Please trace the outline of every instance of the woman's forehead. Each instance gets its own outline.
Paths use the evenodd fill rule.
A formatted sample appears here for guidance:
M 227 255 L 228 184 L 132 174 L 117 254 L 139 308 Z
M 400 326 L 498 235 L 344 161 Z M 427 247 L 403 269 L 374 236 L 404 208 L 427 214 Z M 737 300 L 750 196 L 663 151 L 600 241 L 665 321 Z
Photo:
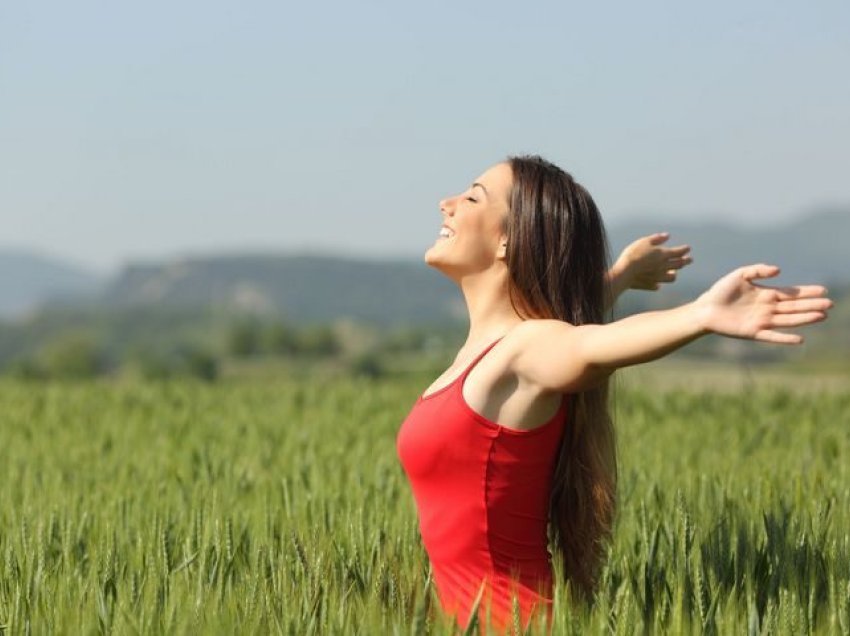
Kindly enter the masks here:
M 508 163 L 503 162 L 490 167 L 479 176 L 474 183 L 479 183 L 484 186 L 490 196 L 494 198 L 500 198 L 507 200 L 512 186 L 513 176 L 512 171 Z

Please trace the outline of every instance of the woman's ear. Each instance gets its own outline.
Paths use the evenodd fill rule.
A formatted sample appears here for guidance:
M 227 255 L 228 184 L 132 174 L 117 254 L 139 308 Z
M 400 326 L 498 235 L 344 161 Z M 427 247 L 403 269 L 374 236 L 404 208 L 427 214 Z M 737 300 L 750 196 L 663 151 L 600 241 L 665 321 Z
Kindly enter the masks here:
M 507 237 L 503 235 L 500 239 L 499 244 L 496 255 L 497 259 L 504 260 L 506 257 L 507 241 Z

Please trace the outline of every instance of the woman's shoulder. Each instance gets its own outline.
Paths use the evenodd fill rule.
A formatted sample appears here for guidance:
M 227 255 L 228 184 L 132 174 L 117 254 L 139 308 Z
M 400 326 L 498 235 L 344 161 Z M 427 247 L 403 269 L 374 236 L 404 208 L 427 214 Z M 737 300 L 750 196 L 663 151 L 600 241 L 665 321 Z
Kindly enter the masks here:
M 527 319 L 513 327 L 504 337 L 506 348 L 513 347 L 521 348 L 539 340 L 573 328 L 573 324 L 557 319 Z
M 576 325 L 556 319 L 531 319 L 518 324 L 505 337 L 505 347 L 503 353 L 508 371 L 516 376 L 520 383 L 537 387 L 545 391 L 562 393 L 568 383 L 561 381 L 564 375 L 571 377 L 580 374 L 579 358 L 573 355 L 577 343 L 575 339 L 578 334 Z

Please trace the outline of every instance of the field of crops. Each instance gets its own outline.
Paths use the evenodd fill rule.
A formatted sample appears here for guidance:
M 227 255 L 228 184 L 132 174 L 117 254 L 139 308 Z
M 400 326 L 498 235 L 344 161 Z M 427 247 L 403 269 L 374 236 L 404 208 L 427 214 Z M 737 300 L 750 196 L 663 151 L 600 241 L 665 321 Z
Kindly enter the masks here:
M 439 614 L 416 524 L 414 503 L 395 452 L 395 431 L 428 377 L 379 381 L 340 380 L 327 387 L 304 380 L 229 382 L 31 384 L 0 381 L 0 633 L 450 634 L 452 625 Z M 628 386 L 615 394 L 621 457 L 620 510 L 614 542 L 595 606 L 570 605 L 557 578 L 555 633 L 850 633 L 850 391 L 802 392 L 750 386 L 745 392 L 647 391 Z

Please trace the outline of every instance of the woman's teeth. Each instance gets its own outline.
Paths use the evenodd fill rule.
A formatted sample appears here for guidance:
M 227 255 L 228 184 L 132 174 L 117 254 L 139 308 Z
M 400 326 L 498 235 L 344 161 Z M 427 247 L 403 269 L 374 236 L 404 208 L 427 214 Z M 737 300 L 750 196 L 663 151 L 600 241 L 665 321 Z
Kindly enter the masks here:
M 439 236 L 442 238 L 446 238 L 450 237 L 454 235 L 454 232 L 448 228 L 444 227 L 442 227 L 440 231 Z

